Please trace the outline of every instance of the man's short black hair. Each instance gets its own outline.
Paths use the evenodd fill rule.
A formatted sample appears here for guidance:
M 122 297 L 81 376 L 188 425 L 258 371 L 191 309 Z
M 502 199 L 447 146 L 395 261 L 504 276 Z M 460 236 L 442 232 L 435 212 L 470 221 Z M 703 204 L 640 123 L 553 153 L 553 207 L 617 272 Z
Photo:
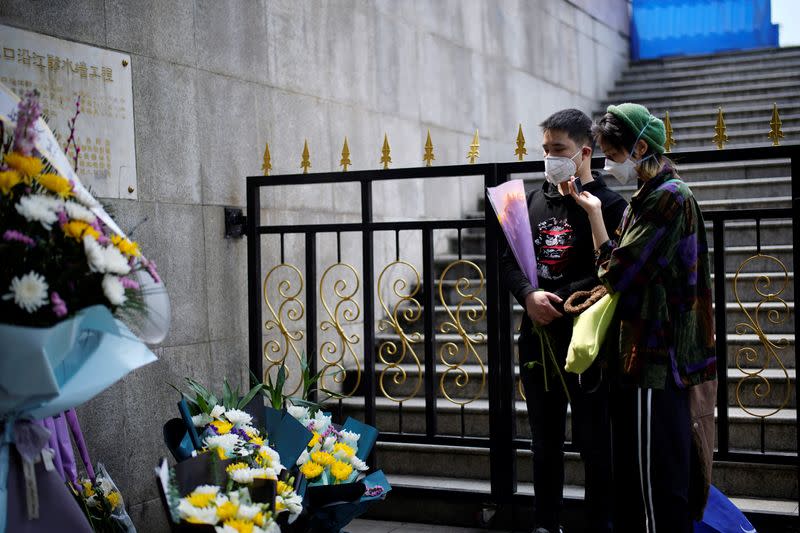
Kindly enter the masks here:
M 586 145 L 594 149 L 594 139 L 592 133 L 592 129 L 593 123 L 589 116 L 579 110 L 570 108 L 558 111 L 549 116 L 547 119 L 540 124 L 542 131 L 551 130 L 558 130 L 566 132 L 568 137 L 572 140 L 579 146 Z

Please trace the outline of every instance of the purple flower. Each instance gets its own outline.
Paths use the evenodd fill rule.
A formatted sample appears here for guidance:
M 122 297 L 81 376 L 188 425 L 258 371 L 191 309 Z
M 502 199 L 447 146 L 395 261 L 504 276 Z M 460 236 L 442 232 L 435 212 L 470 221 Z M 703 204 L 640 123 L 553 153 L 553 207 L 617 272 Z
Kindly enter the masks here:
M 139 283 L 134 280 L 131 279 L 126 277 L 121 277 L 120 280 L 122 284 L 125 289 L 131 289 L 138 290 L 140 287 Z
M 369 488 L 365 491 L 365 495 L 368 497 L 373 497 L 380 496 L 384 491 L 383 487 L 379 486 L 376 486 Z
M 27 245 L 33 248 L 36 244 L 33 238 L 27 236 L 20 232 L 15 230 L 6 230 L 3 236 L 3 240 L 10 242 L 19 242 Z
M 161 283 L 161 279 L 156 270 L 156 265 L 154 261 L 150 260 L 144 260 L 144 265 L 150 275 L 155 283 Z
M 32 154 L 36 137 L 35 124 L 40 117 L 42 112 L 38 91 L 34 91 L 28 92 L 20 102 L 17 109 L 17 123 L 14 134 L 14 150 L 28 157 Z
M 105 246 L 109 244 L 111 242 L 109 238 L 106 236 L 101 234 L 97 239 L 98 244 Z
M 61 226 L 66 225 L 68 222 L 68 218 L 66 212 L 62 210 L 57 212 L 58 221 Z
M 60 318 L 66 316 L 68 312 L 66 304 L 60 297 L 57 292 L 52 292 L 50 296 L 51 303 L 53 307 L 53 311 L 56 316 Z

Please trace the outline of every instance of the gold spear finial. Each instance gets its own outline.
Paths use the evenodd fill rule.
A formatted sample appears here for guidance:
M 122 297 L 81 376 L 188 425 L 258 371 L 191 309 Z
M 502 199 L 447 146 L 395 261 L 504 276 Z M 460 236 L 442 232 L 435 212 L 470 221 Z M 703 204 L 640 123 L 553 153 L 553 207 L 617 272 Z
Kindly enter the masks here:
M 425 151 L 423 156 L 423 160 L 428 167 L 432 166 L 432 161 L 435 160 L 434 151 L 429 128 L 427 134 L 427 139 L 425 145 Z
M 382 150 L 382 156 L 380 161 L 383 165 L 383 169 L 389 169 L 389 164 L 392 160 L 390 155 L 391 149 L 388 140 L 388 135 L 385 133 L 383 145 Z
M 470 164 L 474 164 L 476 159 L 479 158 L 479 136 L 478 129 L 476 129 L 474 137 L 472 142 L 470 145 L 470 149 L 467 155 L 467 160 L 468 158 Z
M 272 169 L 271 160 L 271 155 L 269 149 L 269 145 L 270 144 L 266 143 L 265 150 L 263 156 L 262 170 L 265 176 L 268 176 L 271 169 Z
M 308 173 L 308 170 L 311 166 L 310 157 L 307 139 L 306 138 L 304 145 L 304 149 L 303 149 L 301 165 L 300 165 L 303 169 L 303 173 L 306 174 Z
M 347 172 L 347 167 L 351 165 L 350 154 L 347 137 L 345 136 L 343 148 L 341 154 L 340 166 L 344 167 L 343 168 L 343 172 Z
M 715 129 L 715 135 L 711 141 L 718 145 L 718 149 L 724 149 L 724 144 L 728 141 L 728 137 L 726 133 L 726 127 L 723 116 L 723 112 L 721 107 L 719 107 L 718 115 L 716 124 Z
M 521 126 L 521 124 L 519 124 L 518 132 L 516 142 L 517 147 L 515 151 L 515 155 L 517 155 L 519 161 L 523 160 L 525 155 L 527 155 L 527 148 L 525 148 L 525 140 Z
M 779 116 L 777 105 L 778 104 L 774 103 L 773 108 L 772 118 L 770 124 L 771 128 L 770 132 L 768 136 L 772 141 L 774 146 L 778 146 L 780 139 L 784 137 L 781 127 L 782 123 Z
M 671 147 L 677 143 L 673 137 L 673 130 L 669 116 L 669 112 L 666 110 L 664 122 L 665 127 L 666 135 L 664 146 L 667 153 L 671 152 Z

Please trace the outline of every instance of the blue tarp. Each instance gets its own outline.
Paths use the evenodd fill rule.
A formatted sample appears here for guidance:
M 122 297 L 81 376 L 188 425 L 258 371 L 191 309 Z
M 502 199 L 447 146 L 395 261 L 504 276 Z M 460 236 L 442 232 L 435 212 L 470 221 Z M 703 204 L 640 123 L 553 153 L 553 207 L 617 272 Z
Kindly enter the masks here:
M 711 53 L 725 51 L 778 46 L 778 26 L 771 23 L 771 11 L 770 0 L 633 0 L 633 10 L 631 24 L 631 55 L 633 60 L 650 59 L 674 55 Z

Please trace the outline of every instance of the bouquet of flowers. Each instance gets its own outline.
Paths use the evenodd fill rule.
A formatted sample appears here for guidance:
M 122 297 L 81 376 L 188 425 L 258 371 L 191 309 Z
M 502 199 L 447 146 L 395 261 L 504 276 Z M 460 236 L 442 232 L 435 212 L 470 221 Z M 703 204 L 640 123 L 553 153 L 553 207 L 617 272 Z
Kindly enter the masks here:
M 293 521 L 302 510 L 302 498 L 298 496 L 294 489 L 295 478 L 291 476 L 281 462 L 281 456 L 270 444 L 260 429 L 255 426 L 256 418 L 246 410 L 256 410 L 260 401 L 258 384 L 241 397 L 238 387 L 233 390 L 225 379 L 223 382 L 223 396 L 219 398 L 204 386 L 188 377 L 186 382 L 194 392 L 194 397 L 184 395 L 179 405 L 185 425 L 184 433 L 198 435 L 189 439 L 199 443 L 194 452 L 195 457 L 179 463 L 181 468 L 203 468 L 203 461 L 196 461 L 196 454 L 210 454 L 215 460 L 224 461 L 228 491 L 237 488 L 248 488 L 254 500 L 274 502 L 275 515 L 288 512 L 288 521 Z
M 102 464 L 98 462 L 97 469 L 97 475 L 93 481 L 89 478 L 83 478 L 79 480 L 77 487 L 73 487 L 74 493 L 85 513 L 94 531 L 98 533 L 118 533 L 132 531 L 136 531 L 124 507 L 124 503 L 120 492 Z
M 539 289 L 536 257 L 534 248 L 529 216 L 523 181 L 518 179 L 508 181 L 498 186 L 487 188 L 486 192 L 487 198 L 496 214 L 509 246 L 520 268 L 534 289 Z M 570 400 L 569 392 L 554 353 L 550 336 L 546 329 L 534 323 L 533 331 L 540 340 L 541 360 L 527 363 L 530 368 L 538 364 L 542 366 L 545 390 L 549 390 L 548 385 L 548 371 L 547 358 L 552 364 L 551 372 L 555 372 L 559 377 L 567 399 Z
M 161 496 L 169 515 L 173 531 L 179 531 L 219 533 L 279 533 L 281 530 L 275 519 L 275 507 L 269 502 L 256 501 L 247 487 L 223 487 L 217 484 L 181 484 L 178 480 L 174 469 L 170 469 L 164 459 L 156 470 Z
M 25 515 L 30 520 L 38 518 L 38 492 L 34 490 L 19 494 L 7 488 L 17 463 L 9 459 L 12 446 L 20 453 L 25 486 L 33 487 L 61 474 L 48 466 L 41 473 L 32 466 L 44 459 L 50 430 L 31 421 L 47 418 L 84 403 L 133 370 L 155 360 L 155 356 L 118 317 L 142 317 L 140 332 L 152 343 L 164 338 L 169 324 L 168 298 L 153 263 L 145 259 L 136 243 L 127 238 L 103 208 L 83 186 L 42 117 L 37 92 L 28 93 L 21 101 L 7 88 L 0 83 L 0 255 L 0 343 L 15 348 L 0 355 L 0 533 Z M 65 513 L 65 505 L 76 506 L 62 482 L 60 491 L 43 493 L 48 504 Z

